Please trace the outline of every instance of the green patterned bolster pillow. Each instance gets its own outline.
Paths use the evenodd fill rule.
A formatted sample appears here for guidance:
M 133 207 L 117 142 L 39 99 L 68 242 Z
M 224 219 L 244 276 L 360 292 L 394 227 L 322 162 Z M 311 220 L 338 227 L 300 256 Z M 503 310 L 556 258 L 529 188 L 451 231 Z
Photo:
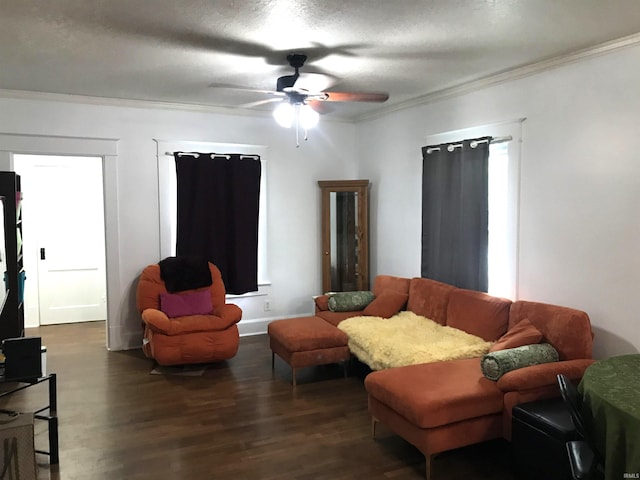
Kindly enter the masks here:
M 328 303 L 329 310 L 335 312 L 346 312 L 363 310 L 375 297 L 371 291 L 355 291 L 351 292 L 343 292 L 331 294 Z
M 483 356 L 481 360 L 481 369 L 484 376 L 490 380 L 497 381 L 501 376 L 510 371 L 534 365 L 556 362 L 559 360 L 559 355 L 553 346 L 547 343 L 527 345 L 515 348 L 491 352 Z

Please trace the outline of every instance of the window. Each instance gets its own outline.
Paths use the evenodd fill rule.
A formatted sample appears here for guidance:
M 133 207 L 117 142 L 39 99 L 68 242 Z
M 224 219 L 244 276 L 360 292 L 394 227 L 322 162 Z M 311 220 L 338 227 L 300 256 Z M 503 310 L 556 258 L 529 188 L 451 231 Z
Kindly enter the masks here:
M 511 138 L 510 140 L 491 144 L 489 160 L 489 235 L 488 258 L 489 294 L 512 299 L 517 299 L 517 276 L 519 185 L 520 148 L 522 124 L 524 118 L 516 121 L 459 130 L 428 136 L 425 145 L 432 145 L 456 141 L 468 138 L 477 138 L 490 135 L 495 138 Z
M 496 296 L 511 298 L 513 297 L 509 257 L 504 253 L 510 251 L 509 218 L 509 200 L 508 196 L 509 186 L 509 160 L 508 143 L 491 144 L 489 150 L 489 194 L 488 198 L 489 206 L 488 228 L 489 232 L 488 253 L 488 265 L 489 293 Z
M 262 168 L 260 188 L 260 203 L 258 243 L 258 286 L 270 284 L 268 273 L 267 252 L 267 164 L 268 150 L 266 146 L 204 142 L 197 142 L 177 141 L 173 142 L 156 140 L 157 144 L 159 184 L 160 214 L 160 242 L 161 258 L 175 255 L 176 239 L 176 176 L 173 152 L 178 151 L 186 151 L 251 154 L 260 155 Z

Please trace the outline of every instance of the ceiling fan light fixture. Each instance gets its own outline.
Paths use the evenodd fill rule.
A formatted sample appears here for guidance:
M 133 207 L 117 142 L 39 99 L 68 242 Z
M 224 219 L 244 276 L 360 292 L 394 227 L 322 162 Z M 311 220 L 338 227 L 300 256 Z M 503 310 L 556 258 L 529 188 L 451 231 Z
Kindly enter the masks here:
M 294 106 L 290 103 L 285 101 L 276 106 L 273 112 L 273 116 L 277 123 L 281 126 L 285 128 L 290 128 L 293 124 L 295 116 Z
M 299 120 L 300 124 L 305 130 L 313 128 L 318 124 L 319 120 L 319 114 L 311 106 L 306 104 L 302 104 L 299 108 Z

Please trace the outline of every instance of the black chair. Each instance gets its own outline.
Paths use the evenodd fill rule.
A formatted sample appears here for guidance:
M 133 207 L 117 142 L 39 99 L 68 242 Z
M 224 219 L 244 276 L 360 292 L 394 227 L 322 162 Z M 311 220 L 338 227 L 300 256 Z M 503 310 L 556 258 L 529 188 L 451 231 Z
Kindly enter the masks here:
M 581 409 L 581 400 L 576 388 L 566 376 L 558 373 L 557 378 L 564 403 L 569 411 L 574 425 L 578 434 L 583 438 L 580 440 L 568 441 L 566 444 L 572 476 L 574 480 L 599 480 L 604 479 L 603 469 L 604 465 L 603 457 L 599 453 L 594 444 L 586 426 Z
M 518 404 L 512 408 L 512 437 L 511 441 L 514 479 L 523 480 L 568 480 L 572 478 L 571 469 L 566 448 L 567 442 L 581 438 L 574 427 L 571 416 L 564 403 L 562 397 L 553 398 Z

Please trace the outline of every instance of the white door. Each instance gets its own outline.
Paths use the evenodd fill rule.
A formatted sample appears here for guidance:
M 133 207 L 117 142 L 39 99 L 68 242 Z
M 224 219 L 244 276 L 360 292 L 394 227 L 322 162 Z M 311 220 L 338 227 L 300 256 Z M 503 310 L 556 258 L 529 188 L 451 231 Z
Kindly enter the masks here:
M 23 228 L 26 280 L 25 287 L 25 325 L 45 325 L 100 320 L 106 320 L 106 281 L 102 158 L 31 155 L 14 155 L 15 170 L 21 177 L 23 196 Z

